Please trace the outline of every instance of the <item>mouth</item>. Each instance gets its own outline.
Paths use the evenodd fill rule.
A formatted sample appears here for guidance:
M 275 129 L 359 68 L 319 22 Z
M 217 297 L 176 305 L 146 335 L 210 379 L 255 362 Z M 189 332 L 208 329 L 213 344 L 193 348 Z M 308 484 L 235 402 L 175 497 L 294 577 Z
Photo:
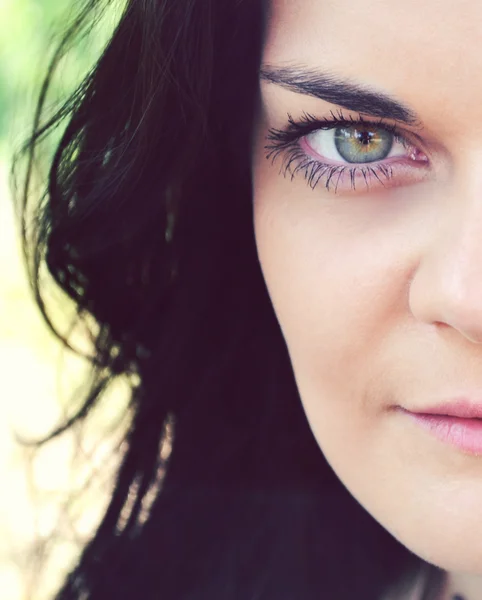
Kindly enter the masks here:
M 419 410 L 410 410 L 400 407 L 401 412 L 409 418 L 416 424 L 440 441 L 453 447 L 466 454 L 474 456 L 482 456 L 482 403 L 476 403 L 463 399 L 459 399 L 436 405 Z

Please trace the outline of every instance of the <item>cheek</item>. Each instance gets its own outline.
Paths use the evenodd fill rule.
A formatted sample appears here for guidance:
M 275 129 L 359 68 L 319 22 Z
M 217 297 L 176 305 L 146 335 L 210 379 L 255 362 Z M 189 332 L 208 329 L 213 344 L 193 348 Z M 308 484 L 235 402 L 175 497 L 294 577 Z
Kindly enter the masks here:
M 376 317 L 383 310 L 373 282 L 372 287 L 361 281 L 360 271 L 369 277 L 371 266 L 360 255 L 356 256 L 348 252 L 334 232 L 311 220 L 293 215 L 286 204 L 275 208 L 276 197 L 265 197 L 256 199 L 255 226 L 259 257 L 270 296 L 288 348 L 298 388 L 308 418 L 320 445 L 325 448 L 327 431 L 343 426 L 346 409 L 361 408 L 372 363 L 369 357 L 377 353 L 383 326 Z
M 335 215 L 321 209 L 322 198 L 308 188 L 310 199 L 285 196 L 277 184 L 267 185 L 261 179 L 259 188 L 255 192 L 255 229 L 259 258 L 273 305 L 285 337 L 300 387 L 327 393 L 339 402 L 348 393 L 353 401 L 352 392 L 358 388 L 360 392 L 376 366 L 375 362 L 382 345 L 404 308 L 404 287 L 406 283 L 406 273 L 402 266 L 396 269 L 396 248 L 380 247 L 381 240 L 362 224 L 339 222 Z

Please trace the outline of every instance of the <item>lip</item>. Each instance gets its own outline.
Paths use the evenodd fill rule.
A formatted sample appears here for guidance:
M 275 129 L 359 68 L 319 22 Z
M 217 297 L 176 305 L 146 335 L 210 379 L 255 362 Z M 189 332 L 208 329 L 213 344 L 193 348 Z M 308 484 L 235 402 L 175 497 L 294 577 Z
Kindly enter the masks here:
M 401 409 L 404 414 L 440 441 L 455 447 L 464 453 L 476 456 L 482 456 L 482 403 L 473 402 L 467 399 L 457 399 L 452 401 L 431 406 L 420 410 L 412 411 L 402 408 Z
M 410 412 L 417 414 L 442 415 L 462 418 L 467 419 L 482 419 L 482 401 L 478 402 L 474 402 L 467 398 L 457 398 L 446 402 L 442 402 L 426 408 L 410 410 Z

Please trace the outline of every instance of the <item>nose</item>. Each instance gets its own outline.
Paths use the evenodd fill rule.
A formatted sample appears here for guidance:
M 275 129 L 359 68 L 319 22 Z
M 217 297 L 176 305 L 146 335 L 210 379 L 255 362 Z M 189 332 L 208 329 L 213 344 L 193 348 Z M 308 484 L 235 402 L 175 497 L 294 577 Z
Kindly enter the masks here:
M 479 188 L 479 196 L 452 215 L 439 235 L 434 235 L 435 241 L 427 246 L 426 250 L 422 255 L 410 285 L 409 302 L 411 313 L 417 320 L 432 324 L 448 326 L 457 331 L 468 340 L 474 343 L 482 343 L 482 188 Z

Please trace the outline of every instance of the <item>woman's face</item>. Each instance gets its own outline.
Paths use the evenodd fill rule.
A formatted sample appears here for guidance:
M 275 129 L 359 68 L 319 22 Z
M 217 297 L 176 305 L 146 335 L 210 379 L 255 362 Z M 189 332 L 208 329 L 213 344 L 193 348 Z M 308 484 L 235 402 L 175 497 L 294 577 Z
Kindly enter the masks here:
M 476 423 L 436 416 L 431 432 L 405 411 L 420 412 L 441 404 L 434 412 L 443 413 L 448 403 L 462 400 L 478 405 L 482 418 L 482 43 L 482 2 L 478 0 L 364 0 L 273 0 L 265 43 L 261 82 L 262 102 L 254 155 L 254 215 L 259 256 L 273 305 L 286 339 L 303 405 L 319 446 L 347 489 L 379 522 L 414 553 L 448 570 L 482 572 L 482 444 Z

